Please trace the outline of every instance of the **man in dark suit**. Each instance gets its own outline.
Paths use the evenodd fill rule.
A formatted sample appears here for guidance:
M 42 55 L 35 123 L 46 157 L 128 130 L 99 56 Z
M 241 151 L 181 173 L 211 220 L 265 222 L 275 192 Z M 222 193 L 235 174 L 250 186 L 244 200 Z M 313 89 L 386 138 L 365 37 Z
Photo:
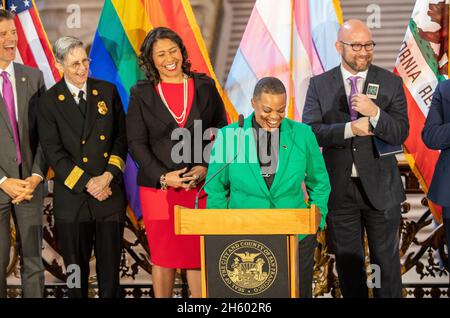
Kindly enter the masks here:
M 14 22 L 14 15 L 7 11 L 0 9 L 0 90 L 2 97 L 0 101 L 0 230 L 0 297 L 6 297 L 6 282 L 7 268 L 10 257 L 10 218 L 12 213 L 16 227 L 16 233 L 21 261 L 21 273 L 23 297 L 43 297 L 44 285 L 44 268 L 41 257 L 42 243 L 42 232 L 43 178 L 46 172 L 45 163 L 37 139 L 35 108 L 37 98 L 45 89 L 42 72 L 13 62 L 15 58 L 18 38 Z
M 39 99 L 38 124 L 42 147 L 48 162 L 55 172 L 54 197 L 54 209 L 57 243 L 64 260 L 67 274 L 76 273 L 77 265 L 81 272 L 81 287 L 69 283 L 77 282 L 68 276 L 69 297 L 88 297 L 89 262 L 94 244 L 96 259 L 96 269 L 100 297 L 117 297 L 119 289 L 119 271 L 125 211 L 125 200 L 122 178 L 127 150 L 124 113 L 118 92 L 113 84 L 103 81 L 88 78 L 90 60 L 87 55 L 82 42 L 76 38 L 66 36 L 55 41 L 54 51 L 58 69 L 64 74 L 64 78 Z
M 406 108 L 406 102 L 401 79 L 389 72 L 371 64 L 375 44 L 372 40 L 371 33 L 363 22 L 356 20 L 349 20 L 343 24 L 339 31 L 336 47 L 342 58 L 340 66 L 311 79 L 306 98 L 303 116 L 303 122 L 311 125 L 322 148 L 332 188 L 328 205 L 329 211 L 327 223 L 335 253 L 341 290 L 344 297 L 368 297 L 364 257 L 364 247 L 362 236 L 365 230 L 368 239 L 371 263 L 380 266 L 372 268 L 381 276 L 381 281 L 374 281 L 374 297 L 401 297 L 402 293 L 399 250 L 400 203 L 406 199 L 395 156 L 378 157 L 374 148 L 373 138 L 378 138 L 389 145 L 402 145 L 408 134 L 408 122 Z
M 422 134 L 422 138 L 424 142 L 430 149 L 441 150 L 429 190 L 428 197 L 431 201 L 442 206 L 443 220 L 446 235 L 447 247 L 450 240 L 450 196 L 449 192 L 450 184 L 450 97 L 450 81 L 447 80 L 438 84 L 436 88 Z M 448 267 L 450 271 L 450 257 Z

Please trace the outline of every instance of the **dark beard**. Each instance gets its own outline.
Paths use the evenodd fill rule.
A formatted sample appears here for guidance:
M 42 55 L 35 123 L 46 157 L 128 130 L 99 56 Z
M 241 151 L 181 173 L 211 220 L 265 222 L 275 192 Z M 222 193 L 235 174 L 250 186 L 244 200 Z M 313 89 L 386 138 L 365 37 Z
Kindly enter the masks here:
M 366 67 L 363 68 L 358 66 L 356 62 L 354 62 L 347 60 L 343 55 L 343 58 L 347 65 L 354 71 L 358 73 L 359 72 L 363 72 L 367 70 L 370 67 L 372 60 L 367 60 L 367 62 Z

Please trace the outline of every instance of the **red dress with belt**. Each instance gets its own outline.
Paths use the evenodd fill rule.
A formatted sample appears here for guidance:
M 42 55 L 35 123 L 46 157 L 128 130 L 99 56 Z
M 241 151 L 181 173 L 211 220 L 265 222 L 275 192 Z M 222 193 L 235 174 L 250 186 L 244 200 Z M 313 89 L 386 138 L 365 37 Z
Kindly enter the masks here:
M 140 186 L 140 195 L 144 224 L 145 224 L 150 251 L 150 256 L 152 264 L 168 268 L 200 268 L 201 264 L 200 259 L 200 241 L 198 236 L 175 235 L 174 230 L 174 206 L 177 205 L 193 208 L 196 194 L 198 193 L 198 188 L 187 191 L 183 189 L 174 189 L 169 187 L 168 190 L 163 190 Z M 169 107 L 176 116 L 180 116 L 183 111 L 183 83 L 165 83 L 161 82 L 161 87 L 165 98 Z M 188 79 L 188 100 L 187 104 L 186 115 L 183 122 L 179 123 L 179 127 L 184 127 L 190 112 L 194 98 L 194 83 L 193 79 Z M 203 194 L 199 204 L 199 208 L 205 208 L 206 197 Z

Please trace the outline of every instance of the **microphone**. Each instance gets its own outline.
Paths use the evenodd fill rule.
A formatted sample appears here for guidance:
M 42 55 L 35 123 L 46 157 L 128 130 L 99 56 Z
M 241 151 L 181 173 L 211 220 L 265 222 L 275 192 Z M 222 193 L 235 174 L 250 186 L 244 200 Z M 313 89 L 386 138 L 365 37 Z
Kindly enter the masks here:
M 222 171 L 232 163 L 237 157 L 239 153 L 240 149 L 240 136 L 244 123 L 244 116 L 241 114 L 239 114 L 238 121 L 239 132 L 238 133 L 238 146 L 236 154 L 232 160 L 224 165 L 206 181 L 204 183 L 198 192 L 195 198 L 195 200 L 194 209 L 198 209 L 199 200 L 199 196 L 202 191 L 207 184 L 212 180 Z
M 238 119 L 238 124 L 239 128 L 242 128 L 244 124 L 244 116 L 241 114 L 239 114 Z

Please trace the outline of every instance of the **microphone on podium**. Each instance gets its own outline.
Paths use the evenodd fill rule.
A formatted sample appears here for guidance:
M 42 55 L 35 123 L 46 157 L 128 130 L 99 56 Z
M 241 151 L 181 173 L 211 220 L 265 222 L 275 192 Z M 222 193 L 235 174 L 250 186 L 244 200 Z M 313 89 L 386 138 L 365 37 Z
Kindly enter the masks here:
M 239 114 L 238 119 L 238 124 L 239 128 L 242 128 L 244 124 L 244 116 L 241 114 Z
M 206 181 L 204 183 L 198 192 L 195 198 L 195 202 L 194 209 L 198 209 L 199 197 L 200 194 L 206 185 L 212 180 L 223 170 L 234 161 L 237 157 L 239 153 L 240 147 L 240 136 L 244 123 L 244 116 L 241 114 L 239 114 L 238 121 L 239 132 L 238 133 L 238 147 L 236 153 L 236 154 L 233 159 L 225 164 L 215 173 Z

